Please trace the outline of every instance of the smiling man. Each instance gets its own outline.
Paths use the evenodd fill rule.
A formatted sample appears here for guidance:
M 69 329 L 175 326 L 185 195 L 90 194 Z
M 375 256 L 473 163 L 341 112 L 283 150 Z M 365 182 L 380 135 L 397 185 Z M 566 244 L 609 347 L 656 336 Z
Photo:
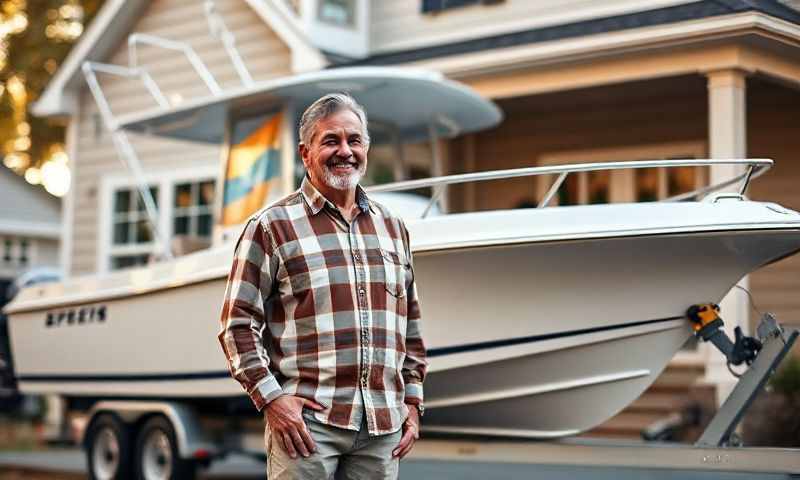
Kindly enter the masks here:
M 265 417 L 268 479 L 397 478 L 399 460 L 409 452 L 418 437 L 427 362 L 420 329 L 420 316 L 408 234 L 403 222 L 367 196 L 359 182 L 366 171 L 369 140 L 365 110 L 347 94 L 329 94 L 315 101 L 301 117 L 299 151 L 307 172 L 299 190 L 257 213 L 248 222 L 238 242 L 226 291 L 219 338 L 233 374 Z

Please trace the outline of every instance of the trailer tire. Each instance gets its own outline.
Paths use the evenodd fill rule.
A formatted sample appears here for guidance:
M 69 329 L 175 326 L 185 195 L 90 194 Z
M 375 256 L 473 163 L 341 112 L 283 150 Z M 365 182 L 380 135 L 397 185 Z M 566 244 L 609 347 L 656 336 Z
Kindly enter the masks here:
M 113 414 L 103 413 L 96 417 L 87 431 L 85 445 L 90 480 L 131 480 L 131 432 L 125 424 Z
M 184 459 L 180 457 L 174 428 L 169 420 L 159 415 L 151 418 L 146 422 L 139 432 L 136 444 L 136 455 L 135 459 L 136 473 L 136 478 L 140 480 L 191 480 L 195 478 L 197 466 L 196 461 Z

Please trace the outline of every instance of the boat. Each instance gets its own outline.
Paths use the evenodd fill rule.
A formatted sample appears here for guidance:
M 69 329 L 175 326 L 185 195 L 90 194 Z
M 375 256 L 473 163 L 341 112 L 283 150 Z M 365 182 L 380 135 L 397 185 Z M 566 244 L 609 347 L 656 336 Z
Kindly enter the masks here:
M 769 159 L 703 160 L 661 160 L 548 166 L 444 176 L 372 186 L 367 191 L 378 199 L 405 194 L 405 204 L 425 208 L 404 208 L 423 316 L 423 332 L 430 360 L 423 431 L 545 438 L 571 436 L 597 426 L 633 402 L 654 381 L 693 332 L 684 313 L 690 305 L 719 301 L 744 275 L 800 250 L 800 214 L 776 204 L 747 200 L 746 186 L 773 164 Z M 31 394 L 53 393 L 88 404 L 107 399 L 166 399 L 192 404 L 247 400 L 239 384 L 231 378 L 217 338 L 222 298 L 236 237 L 222 239 L 210 249 L 132 269 L 25 288 L 6 308 L 19 391 Z M 425 132 L 444 138 L 497 125 L 502 117 L 498 108 L 466 87 L 431 73 L 379 68 L 335 69 L 276 80 L 170 109 L 160 108 L 118 120 L 122 135 L 127 130 L 205 141 L 225 139 L 226 118 L 255 104 L 288 105 L 296 114 L 331 85 L 344 85 L 369 112 L 403 108 L 394 137 L 417 142 Z M 704 167 L 733 164 L 744 172 L 726 181 L 662 202 L 571 206 L 547 206 L 568 175 L 587 171 L 647 168 Z M 435 207 L 449 185 L 542 175 L 555 179 L 538 207 L 453 214 Z M 431 188 L 432 197 L 420 201 L 403 192 Z M 718 192 L 734 185 L 735 192 Z

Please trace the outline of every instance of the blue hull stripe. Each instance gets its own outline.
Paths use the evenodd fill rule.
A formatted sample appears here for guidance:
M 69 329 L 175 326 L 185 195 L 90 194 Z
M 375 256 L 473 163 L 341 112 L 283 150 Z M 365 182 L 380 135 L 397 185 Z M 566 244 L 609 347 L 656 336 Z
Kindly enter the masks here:
M 584 329 L 540 335 L 483 342 L 430 349 L 427 352 L 428 357 L 435 357 L 445 355 L 516 345 L 582 335 L 594 333 L 628 328 L 637 326 L 653 324 L 682 319 L 686 317 L 679 316 L 660 319 L 635 322 Z

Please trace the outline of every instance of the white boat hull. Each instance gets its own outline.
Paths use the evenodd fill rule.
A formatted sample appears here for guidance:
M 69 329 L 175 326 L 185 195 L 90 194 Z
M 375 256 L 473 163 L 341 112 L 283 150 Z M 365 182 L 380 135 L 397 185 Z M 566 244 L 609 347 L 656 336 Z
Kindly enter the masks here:
M 800 243 L 799 232 L 731 232 L 723 233 L 567 241 L 416 256 L 431 364 L 426 396 L 429 409 L 425 427 L 432 430 L 528 436 L 546 438 L 575 434 L 601 424 L 640 396 L 651 385 L 692 333 L 687 321 L 681 317 L 692 304 L 718 302 L 741 277 L 769 261 L 795 250 Z M 454 278 L 480 279 L 471 283 L 455 282 Z
M 683 312 L 692 304 L 719 301 L 743 275 L 800 248 L 800 231 L 796 226 L 707 232 L 667 233 L 519 240 L 505 245 L 442 247 L 431 240 L 436 224 L 432 219 L 425 229 L 409 224 L 415 243 L 415 273 L 420 290 L 424 333 L 430 356 L 430 372 L 426 387 L 426 430 L 548 437 L 571 435 L 602 423 L 636 399 L 656 378 L 691 333 Z M 50 298 L 54 291 L 30 292 L 10 308 L 12 348 L 20 390 L 27 393 L 53 392 L 71 396 L 197 399 L 242 396 L 241 386 L 229 377 L 217 338 L 220 308 L 230 250 L 221 249 L 132 273 L 127 283 L 105 285 L 105 294 L 87 294 L 61 286 L 61 303 Z M 207 274 L 191 276 L 185 281 L 164 280 L 164 276 L 201 271 Z M 85 313 L 80 322 L 80 310 L 104 308 L 104 320 Z M 464 223 L 483 218 L 463 216 Z

